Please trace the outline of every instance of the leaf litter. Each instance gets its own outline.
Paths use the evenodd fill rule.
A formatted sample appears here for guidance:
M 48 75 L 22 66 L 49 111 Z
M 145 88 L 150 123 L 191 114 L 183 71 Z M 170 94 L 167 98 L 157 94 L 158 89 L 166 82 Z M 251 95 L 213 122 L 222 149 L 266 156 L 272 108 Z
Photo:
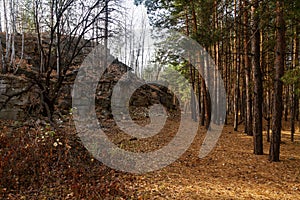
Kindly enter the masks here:
M 0 167 L 0 198 L 5 199 L 300 199 L 300 133 L 296 133 L 294 143 L 290 142 L 290 136 L 287 128 L 282 133 L 281 162 L 275 163 L 268 162 L 268 151 L 269 145 L 264 136 L 264 155 L 258 156 L 253 154 L 252 146 L 253 142 L 251 137 L 247 136 L 241 131 L 235 133 L 231 125 L 226 125 L 216 146 L 210 154 L 202 159 L 198 158 L 200 146 L 206 133 L 203 127 L 199 127 L 197 135 L 190 147 L 177 161 L 160 170 L 140 175 L 126 173 L 110 169 L 94 158 L 90 154 L 84 147 L 78 137 L 70 116 L 68 116 L 58 130 L 53 131 L 47 124 L 25 123 L 20 122 L 17 126 L 13 121 L 0 121 L 0 154 L 1 158 Z M 148 152 L 160 148 L 170 142 L 178 128 L 178 122 L 174 120 L 168 120 L 167 124 L 160 133 L 150 138 L 144 139 L 133 138 L 125 134 L 111 122 L 105 125 L 105 131 L 112 141 L 121 148 L 129 151 L 140 152 Z M 284 121 L 284 127 L 288 127 L 288 123 Z M 239 130 L 244 130 L 241 125 Z

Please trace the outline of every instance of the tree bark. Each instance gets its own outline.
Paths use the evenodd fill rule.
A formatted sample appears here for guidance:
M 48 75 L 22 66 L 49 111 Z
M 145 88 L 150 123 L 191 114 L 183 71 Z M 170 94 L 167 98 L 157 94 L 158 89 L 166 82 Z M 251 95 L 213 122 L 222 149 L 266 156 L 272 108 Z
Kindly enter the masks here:
M 209 68 L 209 58 L 207 53 L 204 57 L 204 65 L 205 77 L 206 85 L 203 89 L 204 98 L 205 114 L 205 128 L 208 129 L 210 128 L 211 114 L 211 102 L 210 93 L 206 86 L 207 86 L 209 85 L 211 80 L 210 81 Z M 206 48 L 207 50 L 209 49 L 207 48 Z
M 193 121 L 197 121 L 196 105 L 196 101 L 194 92 L 195 86 L 195 72 L 194 67 L 190 64 L 191 62 L 191 58 L 189 58 L 189 62 L 188 66 L 190 74 L 190 79 L 192 86 L 190 89 L 190 93 L 191 97 L 190 101 L 191 113 L 191 117 Z M 188 7 L 186 7 L 185 16 L 186 34 L 189 38 L 190 35 L 189 22 Z M 194 33 L 197 28 L 197 25 L 195 21 L 194 23 L 194 20 L 196 20 L 195 16 L 193 16 L 193 20 L 194 31 Z
M 276 55 L 274 64 L 275 68 L 274 92 L 273 101 L 273 108 L 272 127 L 272 131 L 270 149 L 269 160 L 274 162 L 278 162 L 280 160 L 279 155 L 280 157 L 280 150 L 282 118 L 282 113 L 283 109 L 282 98 L 283 82 L 282 84 L 281 78 L 284 74 L 284 67 L 285 45 L 285 23 L 283 13 L 284 6 L 283 2 L 278 0 L 276 3 L 276 40 L 275 55 Z
M 108 51 L 108 34 L 109 18 L 109 8 L 108 10 L 109 2 L 111 0 L 105 0 L 105 21 L 104 36 L 104 43 L 105 53 L 104 51 L 105 55 L 104 66 L 107 67 L 107 60 L 109 52 Z
M 246 91 L 246 116 L 245 129 L 245 133 L 249 136 L 253 136 L 253 129 L 252 124 L 253 120 L 252 115 L 252 101 L 251 82 L 251 67 L 248 53 L 249 47 L 249 43 L 248 24 L 248 12 L 247 8 L 248 4 L 248 0 L 244 0 L 244 16 L 243 16 L 245 28 L 244 29 L 244 59 L 245 71 Z
M 259 0 L 252 0 L 251 13 L 252 36 L 251 43 L 251 48 L 252 58 L 251 63 L 253 71 L 254 89 L 254 98 L 253 119 L 254 150 L 254 154 L 259 155 L 263 155 L 263 147 L 262 124 L 262 114 L 263 92 L 262 75 L 260 65 L 260 45 L 259 16 L 258 12 L 259 4 Z
M 10 48 L 10 39 L 11 37 L 9 33 L 8 22 L 7 11 L 6 0 L 3 0 L 3 6 L 4 18 L 4 22 L 6 38 L 5 44 L 6 46 L 5 45 L 6 51 L 4 59 L 5 57 L 5 64 L 8 64 Z M 6 65 L 6 71 L 9 71 L 10 69 L 10 67 Z
M 219 41 L 217 40 L 214 45 L 214 57 L 215 63 L 214 63 L 216 68 L 214 76 L 214 101 L 216 102 L 217 108 L 215 112 L 214 119 L 213 119 L 215 124 L 219 125 L 221 121 L 219 114 L 220 109 L 221 111 L 220 104 L 220 95 L 218 95 L 219 90 L 220 86 L 220 81 L 218 77 L 219 67 L 220 69 L 219 60 Z M 214 27 L 215 31 L 218 31 L 219 27 L 218 18 L 218 1 L 216 0 L 214 0 Z
M 7 67 L 5 61 L 4 55 L 3 52 L 2 44 L 2 40 L 0 37 L 0 48 L 1 64 L 1 71 L 3 74 L 7 73 Z M 1 13 L 0 15 L 0 32 L 4 32 L 2 30 L 2 24 Z
M 292 87 L 292 99 L 291 116 L 291 141 L 294 142 L 295 127 L 295 123 L 297 111 L 298 97 L 295 93 L 295 84 L 293 84 Z M 299 64 L 299 38 L 298 36 L 299 32 L 297 24 L 294 32 L 293 45 L 293 68 L 295 69 Z
M 15 42 L 16 26 L 16 19 L 15 21 L 16 15 L 15 4 L 14 0 L 11 0 L 9 4 L 10 9 L 11 27 L 11 49 L 10 66 L 15 70 L 16 66 L 15 59 L 16 61 L 15 50 Z
M 285 98 L 284 105 L 284 121 L 288 121 L 289 106 L 291 102 L 290 101 L 290 87 L 288 84 L 285 88 L 284 86 L 285 90 L 285 93 L 284 98 L 285 96 L 284 100 Z
M 239 84 L 240 74 L 239 70 L 240 71 L 238 63 L 237 43 L 237 34 L 238 24 L 236 23 L 237 13 L 237 4 L 236 0 L 234 0 L 234 25 L 235 29 L 233 31 L 233 60 L 234 58 L 233 63 L 236 74 L 235 84 L 234 99 L 234 131 L 236 131 L 238 130 L 239 112 L 239 89 L 240 85 Z

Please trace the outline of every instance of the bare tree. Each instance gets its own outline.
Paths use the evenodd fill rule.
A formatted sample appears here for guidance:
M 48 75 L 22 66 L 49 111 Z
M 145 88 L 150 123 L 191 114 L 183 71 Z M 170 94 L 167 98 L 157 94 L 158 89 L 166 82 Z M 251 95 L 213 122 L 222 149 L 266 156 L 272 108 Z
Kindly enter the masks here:
M 50 23 L 45 23 L 48 24 L 47 31 L 50 33 L 46 36 L 42 31 L 44 17 L 42 13 L 39 0 L 35 0 L 35 17 L 36 29 L 38 37 L 41 60 L 40 66 L 43 66 L 39 73 L 39 74 L 35 81 L 38 86 L 40 87 L 41 93 L 42 104 L 44 108 L 44 114 L 49 116 L 50 119 L 54 111 L 54 106 L 60 93 L 60 90 L 65 79 L 66 74 L 74 63 L 76 58 L 82 54 L 82 49 L 95 40 L 88 34 L 92 33 L 93 25 L 97 20 L 102 19 L 103 21 L 107 20 L 107 12 L 111 12 L 107 8 L 108 0 L 103 5 L 103 1 L 99 0 L 93 2 L 86 5 L 82 2 L 80 13 L 76 14 L 77 23 L 68 29 L 64 29 L 67 23 L 65 23 L 66 15 L 70 9 L 75 9 L 77 5 L 75 0 L 69 0 L 65 1 L 53 0 L 50 1 Z M 52 73 L 55 69 L 58 77 L 53 80 Z M 104 35 L 104 37 L 108 37 L 108 29 Z M 43 40 L 47 40 L 47 45 L 43 44 Z M 108 27 L 107 23 L 105 21 L 105 27 Z M 95 37 L 104 38 L 101 35 Z M 98 10 L 100 6 L 102 9 Z

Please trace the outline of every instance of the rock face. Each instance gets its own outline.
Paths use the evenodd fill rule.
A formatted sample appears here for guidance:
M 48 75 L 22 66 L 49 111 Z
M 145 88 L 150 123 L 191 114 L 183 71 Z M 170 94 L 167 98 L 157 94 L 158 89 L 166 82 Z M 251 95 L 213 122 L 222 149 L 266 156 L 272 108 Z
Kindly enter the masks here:
M 124 112 L 124 107 L 129 113 L 131 118 L 136 119 L 141 118 L 146 116 L 148 111 L 149 107 L 155 104 L 162 104 L 167 111 L 175 111 L 178 103 L 174 97 L 174 96 L 167 88 L 160 86 L 152 84 L 148 84 L 143 80 L 139 78 L 131 72 L 131 68 L 120 62 L 115 60 L 106 70 L 99 80 L 96 91 L 95 104 L 96 111 L 98 118 L 104 120 L 114 118 L 112 117 L 122 119 Z M 112 109 L 112 103 L 114 107 L 114 111 L 117 116 L 113 116 Z M 126 95 L 130 100 L 124 103 Z M 82 100 L 83 105 L 81 106 L 86 106 L 86 102 Z M 117 94 L 114 97 L 112 100 L 113 93 Z M 133 94 L 129 97 L 128 94 Z
M 0 119 L 7 119 L 16 120 L 24 118 L 29 114 L 34 111 L 35 105 L 39 103 L 39 96 L 37 88 L 25 79 L 21 77 L 10 75 L 0 75 Z
M 138 118 L 147 115 L 147 109 L 154 104 L 163 104 L 167 111 L 176 110 L 177 102 L 173 94 L 169 92 L 167 88 L 152 84 L 147 84 L 132 73 L 130 68 L 116 59 L 106 70 L 102 76 L 97 86 L 95 102 L 96 109 L 99 119 L 108 119 L 112 118 L 111 99 L 114 90 L 118 94 L 115 101 L 116 112 L 122 115 L 122 108 L 118 106 L 129 91 L 134 91 L 128 103 L 128 107 L 132 118 Z M 34 82 L 29 79 L 33 79 L 39 70 L 40 56 L 38 50 L 38 46 L 37 35 L 32 34 L 24 36 L 24 53 L 23 60 L 25 67 L 19 66 L 17 73 L 22 74 L 33 74 L 33 77 L 27 76 L 27 79 L 21 75 L 0 75 L 0 118 L 18 120 L 40 112 L 40 93 L 39 88 L 35 85 L 30 85 Z M 67 114 L 72 106 L 72 98 L 71 94 L 73 85 L 77 75 L 77 70 L 87 55 L 96 44 L 87 44 L 73 62 L 73 67 L 70 69 L 75 69 L 72 73 L 68 73 L 65 78 L 63 85 L 60 91 L 56 107 L 56 110 L 62 114 Z M 22 40 L 22 35 L 15 35 L 15 41 L 16 57 L 18 60 L 21 56 Z M 42 42 L 46 49 L 50 39 L 46 34 L 42 36 Z M 0 37 L 2 44 L 3 52 L 5 52 L 5 34 L 0 32 Z M 53 66 L 55 66 L 56 59 L 53 59 Z
M 118 94 L 115 100 L 122 102 L 124 97 L 130 90 L 134 91 L 128 102 L 128 109 L 132 118 L 135 119 L 146 117 L 149 107 L 155 104 L 163 104 L 167 111 L 175 111 L 178 103 L 174 98 L 173 94 L 169 92 L 167 88 L 158 85 L 148 84 L 131 72 L 131 68 L 116 60 L 106 70 L 99 81 L 96 92 L 95 105 L 98 118 L 104 120 L 112 118 L 111 102 L 113 91 Z M 38 108 L 40 103 L 39 87 L 32 86 L 30 81 L 20 76 L 12 75 L 0 75 L 0 118 L 5 119 L 20 120 L 25 118 L 38 112 Z M 72 89 L 77 73 L 70 73 L 67 77 L 62 87 L 56 108 L 60 113 L 64 114 L 68 113 L 72 106 L 72 97 L 71 95 Z M 115 102 L 116 107 L 116 111 L 122 118 L 122 110 L 118 111 L 118 102 Z M 135 88 L 139 88 L 136 91 Z
M 131 72 L 131 69 L 122 63 L 116 61 L 110 66 L 101 78 L 98 85 L 96 99 L 96 110 L 100 111 L 102 118 L 112 118 L 112 95 L 114 91 L 116 95 L 113 103 L 116 115 L 120 116 L 113 116 L 118 119 L 123 118 L 124 108 L 127 109 L 132 119 L 136 119 L 141 118 L 147 116 L 149 107 L 156 104 L 162 104 L 167 111 L 176 110 L 176 106 L 178 102 L 174 100 L 174 96 L 167 88 L 160 86 L 152 84 L 148 84 L 144 81 Z M 126 95 L 130 102 L 124 102 Z M 130 97 L 128 95 L 133 94 Z M 127 106 L 125 108 L 125 103 Z

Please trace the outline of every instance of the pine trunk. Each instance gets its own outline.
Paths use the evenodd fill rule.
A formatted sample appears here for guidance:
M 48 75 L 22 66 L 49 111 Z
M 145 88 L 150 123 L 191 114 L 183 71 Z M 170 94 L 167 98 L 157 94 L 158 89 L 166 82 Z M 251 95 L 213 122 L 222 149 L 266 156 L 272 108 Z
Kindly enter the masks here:
M 251 66 L 250 64 L 248 52 L 249 48 L 249 40 L 248 27 L 245 27 L 244 30 L 244 61 L 245 71 L 246 91 L 246 116 L 245 131 L 247 135 L 252 136 L 253 136 L 253 132 L 252 121 L 253 121 L 252 114 L 252 94 L 250 85 L 251 81 Z M 248 23 L 248 11 L 246 10 L 248 5 L 248 0 L 244 0 L 244 24 L 247 25 Z
M 294 142 L 295 127 L 295 123 L 297 112 L 298 97 L 295 93 L 295 85 L 293 85 L 292 88 L 292 99 L 291 116 L 291 141 Z M 299 64 L 299 45 L 298 28 L 299 30 L 298 26 L 296 26 L 294 34 L 293 43 L 293 68 L 295 69 Z
M 262 124 L 262 114 L 263 92 L 262 75 L 260 65 L 260 42 L 259 19 L 259 13 L 258 15 L 259 1 L 257 0 L 253 0 L 252 2 L 253 4 L 251 8 L 251 15 L 252 35 L 251 44 L 252 58 L 251 63 L 253 71 L 254 89 L 254 97 L 253 120 L 253 124 L 254 146 L 254 154 L 259 155 L 263 155 L 263 147 Z
M 276 1 L 276 40 L 275 55 L 276 55 L 274 64 L 275 68 L 274 92 L 273 101 L 273 108 L 272 127 L 272 131 L 270 149 L 269 160 L 275 162 L 279 161 L 280 150 L 281 134 L 283 104 L 282 103 L 282 96 L 283 84 L 281 78 L 284 73 L 284 66 L 285 44 L 285 24 L 283 16 L 283 1 Z

